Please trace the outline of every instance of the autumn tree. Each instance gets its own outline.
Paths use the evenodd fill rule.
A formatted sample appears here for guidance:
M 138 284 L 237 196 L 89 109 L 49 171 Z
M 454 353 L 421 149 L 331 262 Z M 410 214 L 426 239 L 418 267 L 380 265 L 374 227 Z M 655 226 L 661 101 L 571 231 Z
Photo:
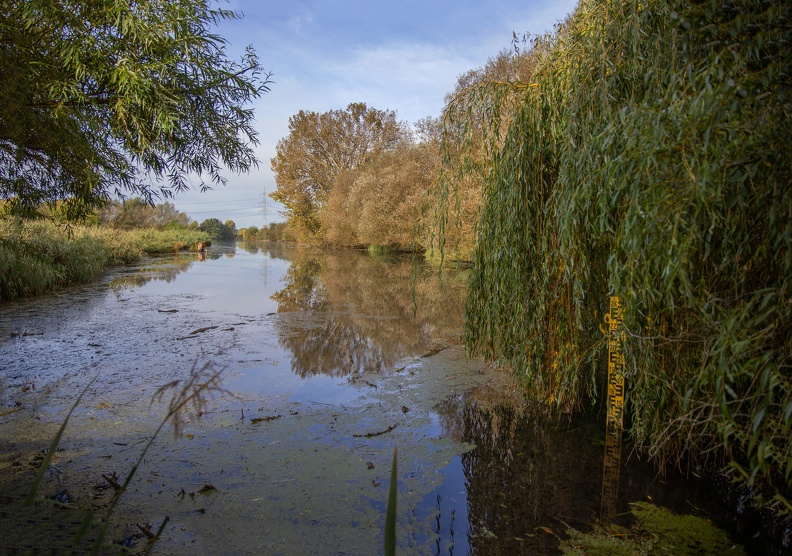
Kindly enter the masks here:
M 491 167 L 487 161 L 484 139 L 485 131 L 493 121 L 503 122 L 498 131 L 501 136 L 506 132 L 507 124 L 520 110 L 518 94 L 497 104 L 481 98 L 480 92 L 485 84 L 515 84 L 518 92 L 529 86 L 537 61 L 536 48 L 525 48 L 525 43 L 516 37 L 513 48 L 503 50 L 483 66 L 460 75 L 453 91 L 446 95 L 440 135 L 443 146 L 446 177 L 436 183 L 452 185 L 454 201 L 448 210 L 434 211 L 427 215 L 427 225 L 431 231 L 424 240 L 426 249 L 431 257 L 443 252 L 446 259 L 471 260 L 474 244 L 474 227 L 481 203 L 485 177 Z M 434 138 L 438 136 L 437 121 L 421 121 L 418 132 Z M 443 193 L 438 191 L 437 196 L 444 197 Z
M 277 188 L 270 196 L 284 205 L 289 223 L 303 239 L 314 240 L 321 237 L 321 222 L 319 216 L 337 177 L 344 171 L 355 169 L 378 154 L 392 149 L 408 136 L 409 131 L 404 124 L 397 122 L 395 111 L 370 108 L 364 103 L 352 103 L 344 110 L 334 110 L 320 114 L 309 111 L 300 111 L 289 119 L 289 135 L 277 143 L 275 158 L 271 158 L 271 166 L 275 176 Z
M 238 234 L 242 239 L 244 241 L 248 241 L 257 239 L 260 231 L 258 227 L 254 226 L 251 226 L 238 230 Z M 262 231 L 266 231 L 265 227 Z
M 59 0 L 5 0 L 0 9 L 0 150 L 0 195 L 5 211 L 32 215 L 43 205 L 65 200 L 68 216 L 75 219 L 107 201 L 113 194 L 133 194 L 147 201 L 187 189 L 186 174 L 196 174 L 212 184 L 224 184 L 223 168 L 233 172 L 246 172 L 258 164 L 252 148 L 258 142 L 249 103 L 268 89 L 268 75 L 264 75 L 252 47 L 238 61 L 226 57 L 225 40 L 211 31 L 221 21 L 240 17 L 232 11 L 210 8 L 210 0 L 138 0 L 134 2 Z
M 322 221 L 326 231 L 325 240 L 330 243 L 344 245 L 381 245 L 403 250 L 416 248 L 420 240 L 421 207 L 425 194 L 438 173 L 440 164 L 439 152 L 435 143 L 425 142 L 418 144 L 404 143 L 394 150 L 380 154 L 363 167 L 345 172 L 340 176 L 329 196 L 327 205 L 322 214 Z

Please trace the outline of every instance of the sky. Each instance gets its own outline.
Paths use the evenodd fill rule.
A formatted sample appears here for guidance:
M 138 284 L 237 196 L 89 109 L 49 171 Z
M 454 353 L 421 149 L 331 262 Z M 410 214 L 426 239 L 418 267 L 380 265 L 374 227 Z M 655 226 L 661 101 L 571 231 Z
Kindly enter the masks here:
M 346 108 L 351 102 L 363 102 L 375 109 L 396 111 L 398 120 L 412 124 L 423 117 L 440 117 L 445 95 L 453 90 L 459 76 L 481 66 L 511 44 L 513 33 L 534 35 L 548 32 L 574 10 L 578 0 L 411 0 L 389 1 L 367 0 L 231 0 L 217 5 L 242 14 L 243 19 L 224 22 L 215 30 L 228 41 L 227 57 L 239 58 L 248 44 L 254 48 L 264 69 L 272 73 L 270 90 L 253 103 L 260 143 L 255 150 L 260 165 L 248 174 L 237 175 L 227 171 L 228 184 L 203 193 L 197 191 L 200 179 L 192 176 L 193 190 L 176 196 L 172 203 L 199 223 L 209 218 L 234 221 L 238 229 L 284 221 L 283 206 L 264 195 L 277 189 L 269 161 L 275 156 L 277 142 L 288 135 L 289 118 L 301 110 L 320 112 Z

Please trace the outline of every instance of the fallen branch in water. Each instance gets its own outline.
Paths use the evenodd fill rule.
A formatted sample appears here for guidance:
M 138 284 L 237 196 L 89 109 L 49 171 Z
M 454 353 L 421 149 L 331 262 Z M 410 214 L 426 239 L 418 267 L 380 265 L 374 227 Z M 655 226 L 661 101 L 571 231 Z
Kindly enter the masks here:
M 442 351 L 448 348 L 450 346 L 444 346 L 436 348 L 435 348 L 429 351 L 421 356 L 423 358 L 427 358 L 433 356 Z
M 189 334 L 190 336 L 209 331 L 218 328 L 218 326 L 209 326 L 201 328 L 200 328 L 193 331 Z
M 269 421 L 277 419 L 281 417 L 281 415 L 275 415 L 273 416 L 268 416 L 257 418 L 251 418 L 251 423 L 254 424 L 264 421 Z
M 398 424 L 394 424 L 383 431 L 361 434 L 354 434 L 351 436 L 358 438 L 364 438 L 362 437 L 368 438 L 377 436 L 385 434 L 391 431 L 396 428 Z

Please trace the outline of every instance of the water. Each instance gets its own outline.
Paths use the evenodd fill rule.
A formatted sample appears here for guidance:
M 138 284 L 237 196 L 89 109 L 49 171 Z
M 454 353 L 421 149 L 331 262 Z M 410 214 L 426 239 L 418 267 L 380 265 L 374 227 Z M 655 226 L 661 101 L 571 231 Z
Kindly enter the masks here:
M 436 273 L 422 267 L 413 297 L 411 260 L 403 258 L 373 258 L 358 252 L 324 253 L 305 247 L 265 244 L 212 246 L 204 260 L 188 254 L 163 257 L 109 273 L 102 282 L 0 307 L 1 442 L 7 467 L 46 446 L 79 392 L 96 376 L 68 427 L 56 463 L 63 475 L 44 484 L 42 491 L 68 488 L 83 505 L 106 503 L 101 474 L 126 475 L 167 410 L 151 400 L 164 384 L 187 380 L 202 368 L 221 371 L 224 389 L 182 422 L 180 439 L 163 432 L 148 452 L 113 522 L 112 540 L 119 541 L 136 531 L 135 524 L 169 521 L 155 550 L 161 553 L 374 554 L 382 550 L 385 505 L 392 449 L 399 448 L 398 540 L 400 554 L 488 554 L 553 553 L 566 524 L 586 529 L 598 515 L 604 430 L 597 420 L 546 420 L 525 398 L 509 376 L 479 362 L 467 360 L 459 343 L 464 276 L 447 275 L 442 286 Z M 681 511 L 700 511 L 717 503 L 705 485 L 676 478 L 660 481 L 652 468 L 633 457 L 623 469 L 619 511 L 627 511 L 627 502 L 650 499 Z

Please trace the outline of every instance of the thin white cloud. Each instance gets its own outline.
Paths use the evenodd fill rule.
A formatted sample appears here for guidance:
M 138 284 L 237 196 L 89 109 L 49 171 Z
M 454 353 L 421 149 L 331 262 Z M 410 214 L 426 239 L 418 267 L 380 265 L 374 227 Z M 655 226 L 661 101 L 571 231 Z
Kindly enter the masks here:
M 412 122 L 427 115 L 438 116 L 442 108 L 444 95 L 452 90 L 460 73 L 472 67 L 472 61 L 461 56 L 452 49 L 430 44 L 383 45 L 374 49 L 356 48 L 348 60 L 333 64 L 327 68 L 328 81 L 334 97 L 347 98 L 347 102 L 366 101 L 380 109 L 397 109 L 400 118 Z
M 294 16 L 289 19 L 287 23 L 288 28 L 295 32 L 300 32 L 304 24 L 310 25 L 313 21 L 313 17 L 310 15 L 302 15 L 298 16 Z

